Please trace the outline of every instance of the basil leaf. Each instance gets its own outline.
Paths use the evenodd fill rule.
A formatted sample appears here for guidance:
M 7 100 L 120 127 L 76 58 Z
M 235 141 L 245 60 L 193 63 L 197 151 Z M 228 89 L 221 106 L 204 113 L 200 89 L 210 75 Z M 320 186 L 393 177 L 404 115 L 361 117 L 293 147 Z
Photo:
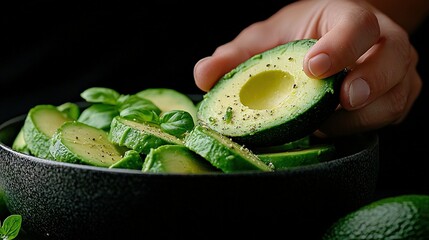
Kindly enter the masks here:
M 112 105 L 104 104 L 93 104 L 87 108 L 83 111 L 82 112 L 78 119 L 78 121 L 103 130 L 109 130 L 112 121 L 115 116 L 119 115 L 119 112 L 116 106 Z
M 22 219 L 21 215 L 10 215 L 4 220 L 3 225 L 1 228 L 1 234 L 3 239 L 11 240 L 17 237 L 21 227 Z
M 186 111 L 182 110 L 172 110 L 163 113 L 160 119 L 160 124 L 161 130 L 165 132 L 173 135 L 177 137 L 182 137 L 185 133 L 190 131 L 192 130 L 194 126 L 194 122 L 192 117 L 190 113 Z
M 158 124 L 159 120 L 159 116 L 158 115 L 155 111 L 131 107 L 132 108 L 126 108 L 121 111 L 120 112 L 120 116 L 130 120 L 142 123 L 145 122 L 152 122 Z
M 115 105 L 117 104 L 117 101 L 120 96 L 120 94 L 116 91 L 112 89 L 108 88 L 98 87 L 93 87 L 87 89 L 81 93 L 81 97 L 87 101 L 87 102 L 96 103 L 102 103 L 106 104 Z
M 121 111 L 127 108 L 132 108 L 146 110 L 154 111 L 158 116 L 161 112 L 161 111 L 153 102 L 147 99 L 141 98 L 136 95 L 122 95 L 118 101 L 119 103 L 119 108 Z
M 123 105 L 128 99 L 134 96 L 135 95 L 123 95 L 121 94 L 117 100 L 117 104 L 119 105 Z

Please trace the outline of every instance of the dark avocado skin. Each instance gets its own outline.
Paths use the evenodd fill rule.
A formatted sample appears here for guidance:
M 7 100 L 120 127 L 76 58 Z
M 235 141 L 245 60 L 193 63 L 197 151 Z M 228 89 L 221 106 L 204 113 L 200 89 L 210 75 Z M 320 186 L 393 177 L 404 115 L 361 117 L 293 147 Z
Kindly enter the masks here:
M 283 124 L 260 131 L 252 134 L 234 137 L 231 138 L 237 142 L 245 145 L 249 147 L 262 147 L 278 145 L 297 140 L 310 134 L 317 130 L 321 123 L 329 117 L 335 110 L 339 103 L 339 94 L 341 85 L 343 80 L 347 74 L 347 70 L 345 68 L 344 70 L 330 77 L 322 80 L 325 81 L 332 81 L 333 88 L 334 90 L 332 94 L 325 94 L 318 103 L 301 115 Z

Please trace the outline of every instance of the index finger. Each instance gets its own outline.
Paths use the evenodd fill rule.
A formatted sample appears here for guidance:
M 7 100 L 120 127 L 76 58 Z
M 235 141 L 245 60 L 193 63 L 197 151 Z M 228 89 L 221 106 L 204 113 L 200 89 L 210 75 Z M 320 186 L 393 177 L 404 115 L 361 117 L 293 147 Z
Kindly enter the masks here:
M 215 51 L 212 56 L 204 58 L 197 62 L 194 68 L 194 78 L 197 86 L 204 91 L 208 91 L 215 83 L 218 80 L 226 73 L 232 70 L 232 69 L 252 56 L 265 50 L 273 47 L 278 44 L 278 38 L 270 31 L 274 31 L 264 22 L 257 22 L 244 29 L 234 40 L 219 47 Z
M 380 29 L 376 15 L 370 10 L 368 6 L 354 4 L 347 8 L 342 4 L 352 4 L 349 2 L 341 2 L 336 2 L 336 6 L 326 11 L 321 17 L 320 22 L 325 18 L 332 18 L 332 14 L 341 14 L 333 21 L 325 20 L 334 26 L 326 32 L 307 53 L 304 59 L 304 70 L 309 77 L 322 78 L 328 77 L 355 63 L 357 59 L 361 56 L 378 41 L 380 34 Z M 340 9 L 347 9 L 345 11 Z

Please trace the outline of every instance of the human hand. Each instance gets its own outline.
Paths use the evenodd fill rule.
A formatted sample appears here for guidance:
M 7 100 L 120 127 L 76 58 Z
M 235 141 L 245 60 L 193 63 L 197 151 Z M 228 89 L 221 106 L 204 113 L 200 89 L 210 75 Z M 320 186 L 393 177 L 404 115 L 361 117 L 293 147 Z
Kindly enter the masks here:
M 266 20 L 252 24 L 241 32 L 235 39 L 217 48 L 213 55 L 199 61 L 194 67 L 194 76 L 196 84 L 200 89 L 207 91 L 226 73 L 255 54 L 292 40 L 308 38 L 320 39 L 307 53 L 303 63 L 303 68 L 308 76 L 318 78 L 325 78 L 345 68 L 350 70 L 342 84 L 340 94 L 340 105 L 335 113 L 323 123 L 318 131 L 319 135 L 337 136 L 372 130 L 391 124 L 397 124 L 403 121 L 412 107 L 422 88 L 422 81 L 416 69 L 418 54 L 409 41 L 407 32 L 384 14 L 369 4 L 362 1 L 328 0 L 309 0 L 296 2 L 286 6 Z

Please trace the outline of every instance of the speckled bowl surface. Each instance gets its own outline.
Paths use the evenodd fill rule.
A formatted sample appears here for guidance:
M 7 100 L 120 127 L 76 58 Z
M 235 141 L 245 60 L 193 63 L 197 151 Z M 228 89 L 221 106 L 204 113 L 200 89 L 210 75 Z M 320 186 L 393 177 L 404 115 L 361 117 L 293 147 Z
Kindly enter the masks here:
M 378 173 L 378 136 L 372 133 L 337 139 L 335 143 L 339 154 L 333 161 L 283 171 L 271 172 L 254 172 L 227 174 L 223 173 L 215 174 L 184 175 L 170 174 L 147 174 L 136 170 L 108 169 L 46 160 L 13 151 L 10 146 L 23 123 L 24 115 L 0 124 L 0 186 L 4 193 L 6 204 L 11 213 L 19 214 L 23 216 L 22 230 L 29 239 L 141 239 L 153 237 L 175 239 L 184 239 L 193 238 L 204 239 L 229 236 L 235 236 L 255 238 L 256 236 L 299 235 L 315 239 L 338 217 L 372 200 Z

